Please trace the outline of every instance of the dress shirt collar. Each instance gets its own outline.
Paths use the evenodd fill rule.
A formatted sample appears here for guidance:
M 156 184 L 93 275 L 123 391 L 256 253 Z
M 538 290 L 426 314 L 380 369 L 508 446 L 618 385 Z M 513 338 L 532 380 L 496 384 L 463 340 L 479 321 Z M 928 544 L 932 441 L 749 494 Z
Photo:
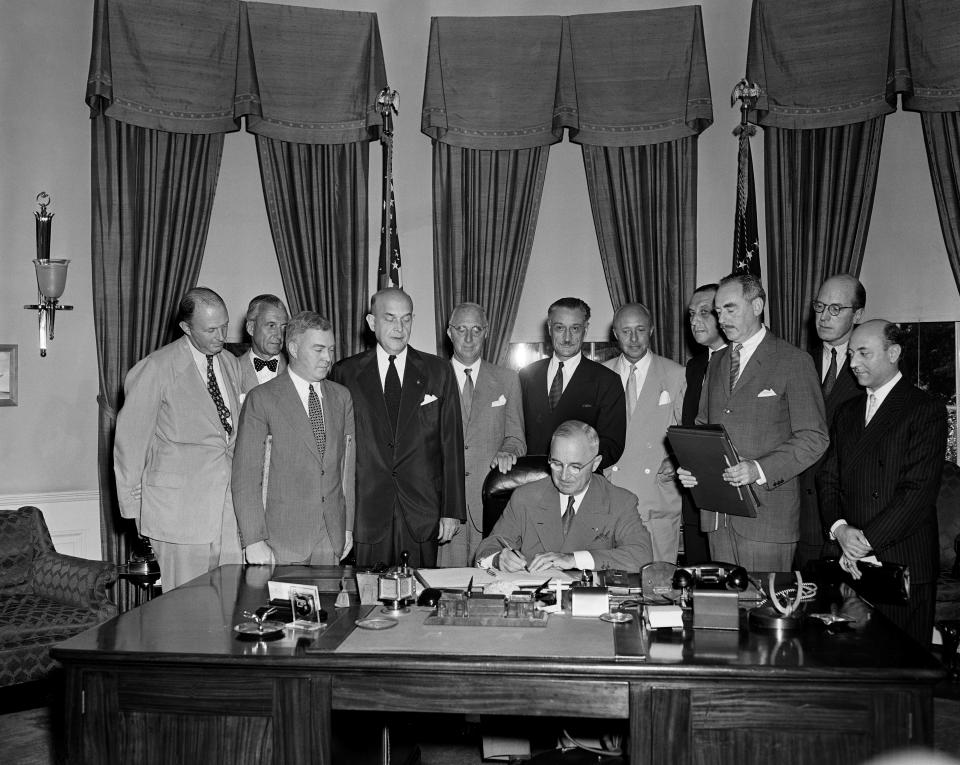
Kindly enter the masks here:
M 309 414 L 309 386 L 312 384 L 318 396 L 322 401 L 323 397 L 321 381 L 312 382 L 305 379 L 298 375 L 288 366 L 287 369 L 289 376 L 295 388 L 299 398 L 306 412 Z
M 720 350 L 727 347 L 726 342 L 724 344 L 715 349 L 711 348 L 708 348 L 708 365 L 713 355 Z
M 384 385 L 385 379 L 389 366 L 389 355 L 387 351 L 378 343 L 376 347 L 376 353 L 380 379 L 382 387 Z M 409 346 L 405 346 L 403 350 L 396 356 L 394 363 L 402 385 L 404 377 L 406 357 Z
M 565 389 L 583 357 L 579 351 L 575 356 L 563 360 L 563 386 L 565 391 Z M 549 361 L 547 372 L 547 388 L 548 392 L 554 377 L 559 367 L 560 360 L 554 354 Z
M 471 377 L 475 386 L 479 376 L 481 361 L 479 358 L 469 366 L 469 367 L 454 357 L 451 361 L 459 389 L 462 391 L 465 380 L 465 368 L 471 368 Z
M 847 342 L 834 346 L 826 342 L 822 344 L 822 369 L 823 373 L 821 377 L 825 376 L 826 372 L 829 367 L 831 359 L 831 350 L 836 347 L 837 355 L 837 370 L 839 371 L 847 361 L 847 352 L 849 345 L 849 339 Z
M 755 351 L 765 336 L 767 330 L 762 324 L 760 330 L 750 337 L 741 343 L 740 356 L 740 372 L 738 376 L 742 376 L 743 371 Z
M 652 353 L 648 350 L 642 358 L 636 364 L 635 372 L 637 383 L 637 390 L 638 394 L 642 390 L 644 383 L 652 362 Z M 626 387 L 632 363 L 621 353 L 617 360 L 617 371 L 621 378 L 622 384 Z
M 280 370 L 280 354 L 269 357 L 259 357 L 251 347 L 247 355 L 248 357 L 246 363 L 253 365 L 253 358 L 260 358 L 267 361 L 277 359 L 277 371 L 272 372 L 269 368 L 265 366 L 258 371 L 254 365 L 254 371 L 258 381 L 261 384 L 270 380 L 277 376 Z
M 590 486 L 589 482 L 586 488 L 578 494 L 573 495 L 574 499 L 574 512 L 578 511 L 584 497 L 589 490 Z M 560 510 L 561 516 L 565 513 L 568 501 L 570 495 L 566 495 L 562 493 L 558 492 L 560 504 Z
M 902 373 L 898 371 L 893 378 L 876 389 L 866 388 L 867 394 L 873 394 L 876 399 L 876 408 L 874 411 L 874 415 L 890 392 L 902 378 Z

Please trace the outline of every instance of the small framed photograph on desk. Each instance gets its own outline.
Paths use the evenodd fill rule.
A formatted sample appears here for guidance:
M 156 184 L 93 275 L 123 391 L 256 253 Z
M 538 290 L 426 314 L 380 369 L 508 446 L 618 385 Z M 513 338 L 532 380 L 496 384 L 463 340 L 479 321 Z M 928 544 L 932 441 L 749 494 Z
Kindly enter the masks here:
M 325 615 L 320 604 L 319 595 L 317 586 L 311 585 L 292 585 L 289 589 L 289 594 L 293 621 L 290 625 L 299 629 L 316 630 L 324 626 L 324 619 Z

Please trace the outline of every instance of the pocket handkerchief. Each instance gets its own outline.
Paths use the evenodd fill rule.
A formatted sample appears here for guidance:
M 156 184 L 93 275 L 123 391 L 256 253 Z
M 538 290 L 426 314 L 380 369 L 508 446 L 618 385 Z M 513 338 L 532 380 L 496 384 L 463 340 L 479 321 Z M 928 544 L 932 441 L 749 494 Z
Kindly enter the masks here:
M 506 398 L 502 393 L 495 401 L 491 402 L 491 407 L 500 407 L 506 405 Z
M 421 405 L 422 406 L 429 404 L 437 400 L 437 398 L 435 395 L 427 393 L 422 400 Z
M 757 398 L 766 397 L 775 397 L 777 396 L 776 392 L 772 389 L 764 389 L 758 394 Z
M 238 397 L 238 401 L 241 407 L 242 407 L 246 397 L 246 393 L 240 393 Z
M 658 403 L 659 406 L 667 405 L 673 402 L 672 401 L 669 391 L 663 390 L 665 391 L 661 391 Z

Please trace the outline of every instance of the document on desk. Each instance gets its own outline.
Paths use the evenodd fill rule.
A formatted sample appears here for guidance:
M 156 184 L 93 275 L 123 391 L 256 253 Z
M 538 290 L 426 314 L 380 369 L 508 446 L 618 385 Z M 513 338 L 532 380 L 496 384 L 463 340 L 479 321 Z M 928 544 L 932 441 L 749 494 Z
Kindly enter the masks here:
M 573 576 L 562 569 L 554 568 L 533 572 L 522 571 L 518 572 L 502 572 L 492 568 L 466 567 L 453 568 L 417 569 L 417 575 L 424 586 L 442 589 L 466 589 L 472 578 L 474 588 L 484 588 L 496 585 L 498 589 L 510 586 L 515 589 L 539 586 L 549 579 L 552 583 L 556 581 L 568 584 L 574 580 Z

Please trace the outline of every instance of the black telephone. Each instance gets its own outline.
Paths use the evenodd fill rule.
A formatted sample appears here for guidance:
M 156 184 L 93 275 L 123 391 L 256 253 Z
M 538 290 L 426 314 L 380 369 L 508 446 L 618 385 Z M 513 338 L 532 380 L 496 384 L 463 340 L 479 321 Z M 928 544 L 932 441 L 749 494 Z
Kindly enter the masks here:
M 743 567 L 728 563 L 718 562 L 708 562 L 679 567 L 674 571 L 672 586 L 679 590 L 700 586 L 716 589 L 728 589 L 742 591 L 746 590 L 749 584 L 749 574 Z

